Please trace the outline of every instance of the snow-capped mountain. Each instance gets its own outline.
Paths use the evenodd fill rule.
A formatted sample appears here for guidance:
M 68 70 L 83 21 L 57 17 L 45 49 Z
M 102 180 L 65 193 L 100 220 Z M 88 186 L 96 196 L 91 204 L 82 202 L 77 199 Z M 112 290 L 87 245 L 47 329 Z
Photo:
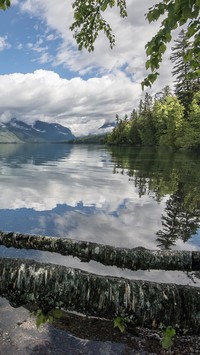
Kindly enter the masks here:
M 0 143 L 8 142 L 12 143 L 21 142 L 27 142 L 31 143 L 38 142 L 66 142 L 74 139 L 75 137 L 70 130 L 70 129 L 56 123 L 49 123 L 37 120 L 33 125 L 26 124 L 25 122 L 13 118 L 12 120 L 6 123 L 0 125 Z
M 116 122 L 106 122 L 108 123 L 104 123 L 100 128 L 99 126 L 99 133 L 102 134 L 110 133 L 113 129 L 114 128 L 116 127 Z

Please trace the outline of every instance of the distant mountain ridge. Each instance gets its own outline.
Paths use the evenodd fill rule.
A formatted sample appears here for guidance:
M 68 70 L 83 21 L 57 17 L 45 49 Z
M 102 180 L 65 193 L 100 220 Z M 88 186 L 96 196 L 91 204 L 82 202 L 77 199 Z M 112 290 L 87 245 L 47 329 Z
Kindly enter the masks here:
M 12 118 L 10 122 L 0 124 L 0 143 L 17 143 L 24 142 L 28 143 L 57 142 L 65 142 L 73 140 L 75 137 L 72 133 L 70 129 L 56 123 L 49 123 L 38 120 L 32 125 L 30 125 L 22 121 Z
M 99 129 L 103 129 L 112 128 L 112 129 L 116 127 L 116 122 L 112 121 L 114 122 L 109 122 L 105 123 L 100 127 L 99 128 Z

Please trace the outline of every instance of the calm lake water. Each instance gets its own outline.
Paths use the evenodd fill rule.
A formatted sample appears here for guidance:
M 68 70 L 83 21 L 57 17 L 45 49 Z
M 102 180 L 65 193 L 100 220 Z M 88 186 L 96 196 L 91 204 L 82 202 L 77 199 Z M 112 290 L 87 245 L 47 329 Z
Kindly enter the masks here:
M 0 144 L 0 230 L 40 235 L 57 236 L 112 245 L 118 247 L 126 247 L 131 248 L 140 246 L 151 249 L 173 249 L 200 250 L 200 231 L 199 227 L 200 207 L 200 162 L 198 156 L 180 153 L 171 153 L 167 151 L 133 148 L 107 148 L 100 146 L 89 146 L 60 144 L 16 145 L 4 145 Z M 93 262 L 87 263 L 81 263 L 78 259 L 40 251 L 10 249 L 0 246 L 0 256 L 24 257 L 75 267 L 102 274 L 109 274 L 128 277 L 145 278 L 148 272 L 134 272 L 119 270 L 115 271 Z M 151 271 L 151 279 L 157 281 L 158 272 Z M 172 278 L 165 278 L 167 283 Z
M 200 249 L 199 219 L 200 213 L 200 162 L 198 156 L 183 154 L 179 153 L 175 154 L 164 151 L 154 151 L 149 149 L 119 148 L 107 149 L 97 146 L 77 146 L 61 144 L 37 145 L 4 145 L 0 144 L 0 229 L 4 231 L 12 231 L 24 233 L 66 237 L 81 240 L 92 241 L 109 244 L 120 247 L 134 247 L 141 246 L 152 249 L 159 248 L 170 248 L 195 250 Z
M 136 247 L 141 246 L 151 249 L 173 249 L 200 250 L 200 161 L 198 156 L 193 154 L 173 153 L 166 150 L 157 150 L 133 148 L 107 148 L 100 146 L 90 146 L 57 144 L 19 145 L 0 145 L 0 230 L 42 235 L 57 236 L 108 244 L 119 247 Z M 59 343 L 69 347 L 74 355 L 77 349 L 85 347 L 86 343 L 63 332 L 46 326 L 38 331 L 35 324 L 35 319 L 29 316 L 27 310 L 21 307 L 14 311 L 5 299 L 0 298 L 0 353 L 13 354 L 33 354 L 34 349 L 50 349 L 50 345 L 58 351 L 59 344 L 55 343 L 56 338 L 62 339 Z M 107 267 L 95 262 L 84 263 L 73 257 L 40 251 L 8 249 L 0 245 L 0 256 L 24 258 L 76 267 L 103 275 L 109 275 L 163 282 L 171 282 L 200 286 L 200 279 L 197 275 L 178 272 L 154 271 L 140 271 L 120 270 L 114 267 Z M 97 350 L 100 346 L 100 342 L 86 344 L 92 348 L 91 353 L 101 354 Z M 116 348 L 111 353 L 120 353 L 119 343 Z M 59 353 L 64 354 L 61 349 Z

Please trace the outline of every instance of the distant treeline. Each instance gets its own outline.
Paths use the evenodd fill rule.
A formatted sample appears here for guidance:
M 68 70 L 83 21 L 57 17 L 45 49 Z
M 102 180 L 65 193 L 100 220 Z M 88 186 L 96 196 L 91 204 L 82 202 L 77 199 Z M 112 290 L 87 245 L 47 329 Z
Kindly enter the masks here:
M 91 135 L 80 137 L 77 138 L 71 141 L 70 142 L 70 143 L 79 144 L 104 144 L 106 141 L 106 134 L 97 135 L 99 134 L 95 135 Z

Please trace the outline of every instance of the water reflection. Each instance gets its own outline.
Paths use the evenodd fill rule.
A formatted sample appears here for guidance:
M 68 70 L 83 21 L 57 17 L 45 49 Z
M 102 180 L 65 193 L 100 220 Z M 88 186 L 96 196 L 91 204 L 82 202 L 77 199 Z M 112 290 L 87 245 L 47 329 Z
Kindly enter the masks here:
M 197 233 L 199 227 L 200 215 L 200 210 L 189 204 L 184 204 L 184 187 L 183 183 L 179 183 L 178 187 L 176 192 L 170 196 L 166 203 L 165 214 L 163 214 L 161 218 L 162 224 L 162 229 L 157 232 L 157 239 L 158 245 L 163 249 L 171 249 L 175 245 L 178 238 L 181 238 L 185 244 L 191 237 Z
M 140 197 L 147 195 L 159 202 L 165 199 L 166 205 L 164 212 L 161 216 L 162 229 L 159 229 L 156 233 L 157 246 L 163 249 L 168 249 L 180 245 L 184 248 L 193 236 L 198 234 L 200 222 L 200 189 L 199 185 L 200 177 L 200 163 L 198 157 L 194 154 L 175 153 L 158 150 L 135 149 L 135 150 L 126 149 L 116 150 L 115 148 L 111 151 L 114 162 L 114 173 L 120 172 L 128 174 L 132 179 Z M 199 239 L 195 238 L 198 243 L 199 246 Z
M 77 257 L 70 256 L 66 256 L 56 253 L 37 250 L 16 249 L 11 247 L 9 249 L 1 245 L 0 250 L 0 254 L 2 257 L 17 258 L 23 260 L 32 260 L 44 263 L 48 262 L 50 264 L 61 265 L 75 269 L 79 269 L 90 273 L 98 275 L 122 278 L 133 280 L 141 280 L 155 282 L 169 283 L 173 283 L 181 285 L 187 285 L 191 286 L 200 287 L 200 278 L 197 272 L 190 271 L 192 272 L 184 271 L 186 272 L 181 271 L 151 270 L 140 270 L 134 271 L 127 269 L 122 269 L 118 267 L 114 266 L 107 266 L 100 263 L 92 260 L 88 262 L 83 262 Z
M 142 246 L 150 249 L 161 248 L 168 249 L 172 248 L 196 250 L 200 249 L 200 232 L 199 227 L 200 203 L 200 163 L 197 157 L 180 153 L 174 153 L 153 150 L 121 148 L 106 149 L 101 147 L 74 146 L 49 144 L 45 145 L 0 145 L 0 230 L 34 234 L 53 235 L 108 244 L 121 247 L 133 247 Z M 51 351 L 57 354 L 60 345 L 64 354 L 68 351 L 85 349 L 87 354 L 92 353 L 98 354 L 100 343 L 96 342 L 92 344 L 57 330 L 51 328 L 51 325 L 45 325 L 42 332 L 37 331 L 35 321 L 31 321 L 26 312 L 21 309 L 15 311 L 0 299 L 1 314 L 0 324 L 1 349 L 6 355 L 13 350 L 16 354 Z M 38 251 L 9 249 L 0 246 L 0 255 L 7 257 L 17 257 L 58 264 L 81 269 L 97 274 L 128 278 L 199 286 L 200 279 L 193 273 L 155 271 L 140 271 L 134 272 L 113 267 L 106 267 L 96 262 L 82 263 L 76 258 L 62 256 L 58 254 Z M 122 350 L 112 342 L 112 349 L 114 353 Z M 9 334 L 8 341 L 3 337 Z M 105 350 L 105 341 L 101 348 Z
M 88 317 L 82 317 L 74 314 L 63 312 L 61 319 L 54 319 L 53 324 L 46 323 L 38 329 L 36 323 L 37 320 L 32 311 L 33 305 L 27 303 L 24 307 L 14 308 L 5 299 L 0 297 L 0 308 L 1 312 L 0 323 L 0 353 L 8 355 L 20 355 L 24 354 L 29 355 L 38 354 L 43 355 L 50 354 L 54 355 L 57 354 L 61 355 L 72 354 L 76 355 L 81 354 L 90 355 L 95 354 L 99 355 L 104 354 L 128 354 L 134 347 L 134 343 L 131 339 L 131 334 L 126 336 L 117 331 L 113 327 L 113 321 L 108 321 L 95 319 Z M 36 312 L 39 311 L 36 304 L 34 305 Z
M 141 246 L 152 249 L 158 248 L 199 249 L 199 239 L 192 239 L 199 227 L 199 209 L 200 193 L 199 189 L 200 173 L 200 165 L 197 157 L 180 153 L 176 154 L 153 150 L 121 148 L 106 149 L 101 147 L 46 144 L 48 145 L 22 145 L 0 145 L 0 229 L 6 231 L 12 231 L 32 234 L 53 235 L 82 240 L 95 241 L 121 247 L 134 247 Z

